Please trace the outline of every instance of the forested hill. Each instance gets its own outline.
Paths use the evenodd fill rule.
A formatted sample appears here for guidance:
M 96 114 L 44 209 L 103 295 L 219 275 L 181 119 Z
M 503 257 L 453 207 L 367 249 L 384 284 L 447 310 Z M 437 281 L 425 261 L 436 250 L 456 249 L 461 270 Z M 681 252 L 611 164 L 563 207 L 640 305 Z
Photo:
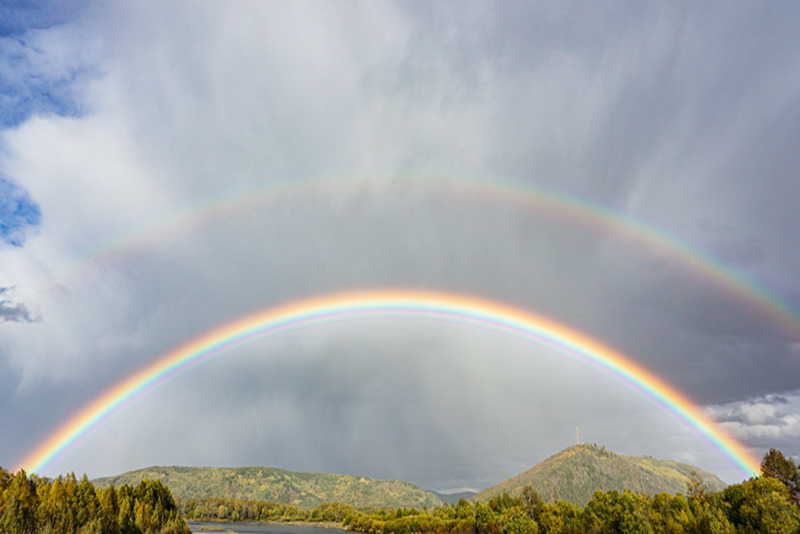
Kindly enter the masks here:
M 268 501 L 276 503 L 295 505 L 305 509 L 311 509 L 325 502 L 335 501 L 356 507 L 409 508 L 435 507 L 441 504 L 439 498 L 430 492 L 403 481 L 374 479 L 347 475 L 295 472 L 269 467 L 220 468 L 198 467 L 150 467 L 114 476 L 97 479 L 93 482 L 99 487 L 106 487 L 110 485 L 134 484 L 143 479 L 158 480 L 167 485 L 175 496 L 182 498 L 211 498 L 218 497 Z
M 620 456 L 603 447 L 592 444 L 580 444 L 561 451 L 519 475 L 491 487 L 477 494 L 473 499 L 484 503 L 505 491 L 512 495 L 520 495 L 523 487 L 530 484 L 546 503 L 560 500 L 581 506 L 586 505 L 596 490 L 627 490 L 652 496 L 663 491 L 672 494 L 685 493 L 692 472 L 696 473 L 711 491 L 720 491 L 727 485 L 715 475 L 683 463 L 646 457 Z

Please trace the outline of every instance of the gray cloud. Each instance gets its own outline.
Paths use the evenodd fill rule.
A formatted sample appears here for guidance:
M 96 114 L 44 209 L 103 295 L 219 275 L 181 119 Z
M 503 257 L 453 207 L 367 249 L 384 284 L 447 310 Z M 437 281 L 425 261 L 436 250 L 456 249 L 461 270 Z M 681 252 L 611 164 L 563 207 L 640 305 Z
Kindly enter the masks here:
M 35 322 L 42 319 L 26 304 L 21 302 L 16 302 L 10 298 L 13 294 L 14 287 L 0 287 L 0 322 Z
M 773 447 L 783 451 L 787 455 L 795 458 L 800 457 L 800 449 L 797 445 L 800 432 L 800 392 L 793 390 L 780 393 L 769 394 L 709 407 L 709 413 L 727 430 L 739 439 L 755 444 L 765 449 Z

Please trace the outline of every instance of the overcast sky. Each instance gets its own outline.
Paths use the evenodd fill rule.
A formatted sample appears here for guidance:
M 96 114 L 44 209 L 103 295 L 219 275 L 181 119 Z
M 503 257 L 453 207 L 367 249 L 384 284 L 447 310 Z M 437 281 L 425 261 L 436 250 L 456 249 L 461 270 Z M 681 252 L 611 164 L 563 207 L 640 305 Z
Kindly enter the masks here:
M 393 288 L 432 289 L 479 296 L 548 316 L 622 351 L 695 401 L 759 457 L 771 446 L 800 459 L 800 170 L 800 5 L 789 2 L 650 3 L 488 2 L 42 2 L 0 8 L 0 465 L 10 469 L 72 414 L 127 375 L 203 332 L 252 312 L 306 297 L 356 289 Z M 545 349 L 450 325 L 386 321 L 318 329 L 254 344 L 184 373 L 126 406 L 44 470 L 48 476 L 72 471 L 96 477 L 150 465 L 256 465 L 402 479 L 436 490 L 481 489 L 517 474 L 581 438 L 617 452 L 687 461 L 736 483 L 743 475 L 685 424 L 629 387 Z M 680 259 L 654 235 L 669 235 L 679 247 L 746 280 L 738 289 Z M 575 203 L 616 214 L 639 238 L 568 211 Z M 774 319 L 777 302 L 795 314 L 781 325 Z M 562 201 L 548 204 L 518 193 L 527 189 Z M 516 199 L 498 192 L 513 187 Z

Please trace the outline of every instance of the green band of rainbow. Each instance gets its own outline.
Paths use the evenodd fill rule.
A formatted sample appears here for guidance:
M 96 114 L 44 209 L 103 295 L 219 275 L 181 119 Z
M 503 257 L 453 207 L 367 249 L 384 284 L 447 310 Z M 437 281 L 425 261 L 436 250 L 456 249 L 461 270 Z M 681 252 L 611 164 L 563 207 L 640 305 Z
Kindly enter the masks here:
M 376 291 L 339 294 L 301 301 L 256 313 L 216 329 L 159 358 L 153 363 L 127 378 L 96 399 L 69 420 L 41 444 L 20 465 L 29 472 L 40 472 L 117 409 L 144 391 L 180 373 L 189 367 L 255 340 L 318 326 L 369 319 L 410 318 L 454 323 L 482 329 L 553 348 L 561 354 L 580 360 L 625 382 L 669 411 L 695 429 L 748 478 L 759 472 L 759 461 L 741 444 L 728 435 L 712 421 L 691 401 L 672 387 L 622 354 L 572 329 L 532 313 L 485 300 L 459 295 L 431 292 L 399 291 Z

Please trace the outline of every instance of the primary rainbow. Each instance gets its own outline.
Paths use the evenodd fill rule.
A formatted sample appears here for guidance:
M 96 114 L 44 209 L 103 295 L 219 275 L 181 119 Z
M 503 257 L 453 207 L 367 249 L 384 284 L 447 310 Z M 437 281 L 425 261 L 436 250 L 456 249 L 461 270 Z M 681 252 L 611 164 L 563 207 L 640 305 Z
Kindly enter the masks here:
M 60 455 L 122 406 L 143 392 L 171 378 L 190 367 L 253 341 L 322 325 L 332 325 L 348 321 L 380 319 L 420 319 L 464 325 L 512 337 L 552 348 L 565 355 L 588 364 L 621 380 L 662 406 L 695 429 L 748 478 L 759 471 L 759 461 L 741 444 L 728 435 L 704 414 L 693 402 L 663 381 L 619 352 L 559 323 L 523 310 L 472 297 L 445 293 L 401 290 L 345 293 L 294 302 L 253 314 L 213 330 L 166 354 L 101 395 L 63 425 L 21 462 L 21 467 L 30 472 L 40 472 Z

